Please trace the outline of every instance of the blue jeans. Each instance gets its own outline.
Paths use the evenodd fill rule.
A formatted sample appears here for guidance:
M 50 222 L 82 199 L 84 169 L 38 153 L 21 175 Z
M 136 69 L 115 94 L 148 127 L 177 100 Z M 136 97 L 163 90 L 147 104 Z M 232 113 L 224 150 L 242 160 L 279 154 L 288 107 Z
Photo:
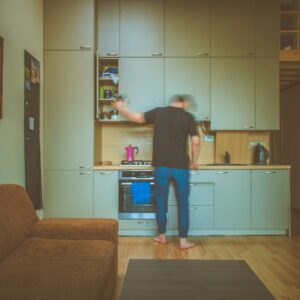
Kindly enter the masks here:
M 175 184 L 175 189 L 176 195 L 178 202 L 178 211 L 179 237 L 183 238 L 187 237 L 188 233 L 189 225 L 189 206 L 188 202 L 189 194 L 189 169 L 179 169 L 164 167 L 159 167 L 155 169 L 155 187 L 156 211 L 156 215 L 159 233 L 163 234 L 166 233 L 168 202 L 169 189 L 171 179 Z

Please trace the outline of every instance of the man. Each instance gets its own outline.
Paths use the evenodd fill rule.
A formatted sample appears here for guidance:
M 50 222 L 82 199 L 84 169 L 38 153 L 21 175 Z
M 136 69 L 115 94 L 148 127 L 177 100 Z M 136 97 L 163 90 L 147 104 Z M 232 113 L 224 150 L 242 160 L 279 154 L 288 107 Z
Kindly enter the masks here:
M 176 95 L 171 98 L 170 105 L 166 107 L 160 107 L 143 113 L 139 113 L 131 111 L 127 108 L 124 101 L 116 101 L 111 105 L 130 121 L 138 123 L 150 123 L 154 124 L 153 150 L 153 157 L 152 164 L 155 169 L 155 194 L 157 210 L 157 222 L 159 235 L 153 239 L 156 243 L 167 244 L 166 233 L 168 200 L 170 181 L 174 181 L 176 194 L 178 201 L 179 219 L 179 234 L 180 242 L 179 247 L 182 249 L 189 249 L 195 245 L 187 240 L 189 224 L 189 209 L 188 205 L 189 191 L 189 167 L 194 168 L 196 167 L 200 151 L 200 139 L 197 127 L 191 114 L 184 110 L 189 107 L 191 101 L 191 97 L 187 95 Z M 191 137 L 192 153 L 191 162 L 188 155 L 188 137 Z

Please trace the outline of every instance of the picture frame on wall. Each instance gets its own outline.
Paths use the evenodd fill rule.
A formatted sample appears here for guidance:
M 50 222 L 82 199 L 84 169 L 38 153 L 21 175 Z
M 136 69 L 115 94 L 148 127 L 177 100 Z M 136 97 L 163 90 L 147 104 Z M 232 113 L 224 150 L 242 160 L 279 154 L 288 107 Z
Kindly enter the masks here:
M 4 40 L 0 35 L 0 119 L 4 118 L 3 117 L 3 66 L 4 62 L 3 58 L 4 52 Z

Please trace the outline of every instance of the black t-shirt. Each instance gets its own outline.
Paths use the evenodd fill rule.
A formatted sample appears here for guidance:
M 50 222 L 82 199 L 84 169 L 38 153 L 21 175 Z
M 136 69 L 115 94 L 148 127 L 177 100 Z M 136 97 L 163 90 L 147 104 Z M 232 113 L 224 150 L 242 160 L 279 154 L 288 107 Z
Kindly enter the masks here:
M 199 135 L 198 130 L 192 115 L 183 109 L 170 106 L 157 108 L 144 113 L 146 123 L 154 123 L 153 153 L 152 163 L 154 167 L 164 167 L 162 166 L 173 168 L 185 169 L 189 167 L 188 144 L 188 137 L 196 136 Z

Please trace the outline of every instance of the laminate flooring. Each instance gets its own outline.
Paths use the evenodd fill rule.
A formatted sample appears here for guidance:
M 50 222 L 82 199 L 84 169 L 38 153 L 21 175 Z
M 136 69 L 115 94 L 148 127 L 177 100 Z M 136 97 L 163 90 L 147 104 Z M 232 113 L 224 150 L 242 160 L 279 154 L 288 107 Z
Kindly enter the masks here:
M 204 236 L 191 238 L 191 241 L 195 242 L 197 246 L 187 251 L 180 250 L 178 246 L 178 238 L 174 237 L 170 238 L 168 245 L 161 245 L 153 243 L 150 237 L 119 237 L 119 263 L 118 278 L 114 300 L 118 300 L 123 283 L 129 259 L 201 259 L 224 260 L 245 260 L 257 276 L 274 296 L 276 299 L 289 300 L 295 300 L 300 299 L 300 212 L 292 212 L 292 237 L 284 236 Z

